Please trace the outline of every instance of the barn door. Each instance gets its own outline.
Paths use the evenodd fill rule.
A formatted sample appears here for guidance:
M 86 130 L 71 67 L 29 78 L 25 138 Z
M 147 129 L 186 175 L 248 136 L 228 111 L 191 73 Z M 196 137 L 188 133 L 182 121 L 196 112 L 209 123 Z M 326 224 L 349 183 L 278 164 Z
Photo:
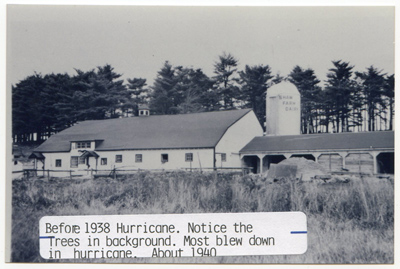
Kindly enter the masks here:
M 332 153 L 334 154 L 321 154 L 318 158 L 318 163 L 325 168 L 326 171 L 340 171 L 342 168 L 343 167 L 342 156 L 336 153 Z
M 362 173 L 373 174 L 374 172 L 374 162 L 373 157 L 371 154 L 367 153 L 351 153 L 347 155 L 345 159 L 346 163 L 346 168 L 351 172 Z

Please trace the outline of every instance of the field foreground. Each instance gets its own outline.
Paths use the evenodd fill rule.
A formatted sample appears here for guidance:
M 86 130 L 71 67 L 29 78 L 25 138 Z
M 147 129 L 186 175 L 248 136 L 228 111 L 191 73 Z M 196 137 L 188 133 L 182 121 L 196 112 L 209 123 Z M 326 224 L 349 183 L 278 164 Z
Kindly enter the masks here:
M 53 179 L 49 180 L 33 179 L 18 179 L 13 181 L 12 214 L 12 262 L 48 262 L 39 256 L 39 219 L 44 216 L 60 215 L 90 215 L 191 213 L 265 212 L 302 211 L 308 216 L 308 251 L 301 255 L 253 256 L 192 258 L 153 258 L 94 260 L 61 260 L 61 262 L 104 262 L 127 263 L 316 263 L 394 263 L 394 188 L 392 180 L 372 178 L 354 178 L 348 183 L 300 182 L 284 181 L 272 183 L 257 175 L 244 176 L 226 173 L 216 173 L 184 172 L 179 171 L 166 173 L 153 173 L 147 172 L 122 176 L 115 181 L 109 178 L 87 179 Z

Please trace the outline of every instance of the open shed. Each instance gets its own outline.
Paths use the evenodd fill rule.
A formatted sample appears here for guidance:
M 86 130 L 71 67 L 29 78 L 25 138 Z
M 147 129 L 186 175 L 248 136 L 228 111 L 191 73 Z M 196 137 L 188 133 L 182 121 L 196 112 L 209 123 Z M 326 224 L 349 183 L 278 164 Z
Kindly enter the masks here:
M 376 132 L 342 133 L 322 134 L 293 135 L 279 136 L 268 136 L 256 137 L 240 150 L 240 157 L 244 167 L 252 167 L 253 172 L 260 173 L 267 171 L 272 163 L 278 163 L 285 159 L 293 157 L 302 157 L 313 160 L 320 164 L 328 171 L 340 171 L 345 169 L 351 172 L 359 172 L 371 174 L 383 173 L 394 174 L 394 131 L 378 131 Z

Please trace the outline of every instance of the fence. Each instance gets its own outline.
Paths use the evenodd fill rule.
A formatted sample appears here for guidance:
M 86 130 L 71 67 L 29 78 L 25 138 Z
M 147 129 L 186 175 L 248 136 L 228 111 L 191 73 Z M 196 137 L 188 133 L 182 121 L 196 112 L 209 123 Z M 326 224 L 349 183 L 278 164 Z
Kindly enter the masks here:
M 12 172 L 13 176 L 13 179 L 16 178 L 20 177 L 22 174 L 23 178 L 28 179 L 32 177 L 47 178 L 53 177 L 55 172 L 55 174 L 59 173 L 63 173 L 63 175 L 59 177 L 68 177 L 72 178 L 72 176 L 82 176 L 80 175 L 72 174 L 77 171 L 71 170 L 54 170 L 46 169 L 48 170 L 32 169 L 24 169 L 22 170 L 14 171 Z
M 18 178 L 22 175 L 24 179 L 28 179 L 32 177 L 46 178 L 49 179 L 52 177 L 68 177 L 72 179 L 72 177 L 89 177 L 93 178 L 100 177 L 110 177 L 116 179 L 118 175 L 125 175 L 132 174 L 140 172 L 148 171 L 153 172 L 162 172 L 185 171 L 192 172 L 196 171 L 205 172 L 233 172 L 242 173 L 243 175 L 247 174 L 251 171 L 252 167 L 220 167 L 218 168 L 192 168 L 170 169 L 100 169 L 89 169 L 67 170 L 54 170 L 46 169 L 42 170 L 38 169 L 25 169 L 17 171 L 13 171 L 13 178 Z

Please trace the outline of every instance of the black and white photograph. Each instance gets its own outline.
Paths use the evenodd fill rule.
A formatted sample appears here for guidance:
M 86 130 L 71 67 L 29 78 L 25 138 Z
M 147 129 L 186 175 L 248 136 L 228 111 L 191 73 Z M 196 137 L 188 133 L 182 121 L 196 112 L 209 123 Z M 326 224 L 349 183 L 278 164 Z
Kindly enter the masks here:
M 6 153 L 6 224 L 6 262 L 14 263 L 255 264 L 395 264 L 395 201 L 395 96 L 395 6 L 171 6 L 109 5 L 49 5 L 7 4 L 6 9 L 6 57 L 7 124 Z M 150 251 L 148 256 L 103 255 L 105 247 L 99 245 L 100 257 L 81 252 L 74 258 L 64 258 L 54 250 L 57 245 L 76 247 L 79 242 L 43 236 L 40 222 L 56 216 L 111 216 L 115 219 L 133 215 L 179 214 L 177 221 L 188 215 L 189 231 L 216 234 L 216 245 L 228 222 L 228 215 L 299 211 L 306 220 L 307 228 L 290 232 L 305 237 L 307 249 L 304 253 L 258 254 L 286 243 L 257 231 L 259 219 L 235 222 L 235 233 L 256 233 L 247 246 L 225 236 L 225 246 L 237 247 L 227 256 L 206 237 L 185 237 L 183 244 L 191 247 L 193 254 L 186 255 L 184 250 L 167 251 L 168 242 L 142 239 Z M 211 214 L 215 217 L 201 226 L 190 225 L 191 214 Z M 68 222 L 57 225 L 46 224 L 46 231 L 70 233 Z M 137 233 L 151 231 L 150 216 L 143 225 L 131 225 Z M 157 233 L 173 233 L 177 230 L 172 225 L 154 226 Z M 42 242 L 54 241 L 48 257 L 43 256 Z M 102 226 L 86 226 L 86 230 L 107 231 L 109 222 Z

